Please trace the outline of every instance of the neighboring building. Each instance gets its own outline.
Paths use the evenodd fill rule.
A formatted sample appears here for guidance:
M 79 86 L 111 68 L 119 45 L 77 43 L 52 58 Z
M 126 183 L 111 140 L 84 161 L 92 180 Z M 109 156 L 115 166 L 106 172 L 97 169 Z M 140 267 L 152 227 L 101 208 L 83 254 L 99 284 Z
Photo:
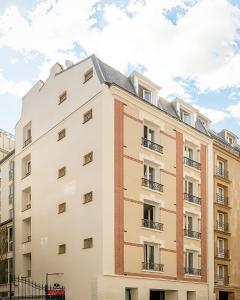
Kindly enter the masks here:
M 179 99 L 170 103 L 158 97 L 160 87 L 137 72 L 127 77 L 100 61 L 94 55 L 75 65 L 68 62 L 65 70 L 58 64 L 52 67 L 50 76 L 46 82 L 38 81 L 23 99 L 22 113 L 16 129 L 15 177 L 16 275 L 30 277 L 39 282 L 44 282 L 46 273 L 64 273 L 61 277 L 49 277 L 50 282 L 59 282 L 66 286 L 67 300 L 83 299 L 148 300 L 163 299 L 168 300 L 179 299 L 198 300 L 213 299 L 214 254 L 213 249 L 213 203 L 212 140 L 208 132 L 209 120 L 188 104 Z
M 0 159 L 1 161 L 4 157 L 5 156 L 14 149 L 14 136 L 11 134 L 5 131 L 0 129 Z
M 240 230 L 240 187 L 239 183 L 240 173 L 240 148 L 237 143 L 237 136 L 227 130 L 224 130 L 217 134 L 212 131 L 212 136 L 214 140 L 214 155 L 213 166 L 215 171 L 214 176 L 214 218 L 215 226 L 214 230 L 215 252 L 215 290 L 218 300 L 233 299 L 240 299 L 240 240 L 239 236 Z
M 14 246 L 13 242 L 14 238 L 13 223 L 14 195 L 14 151 L 12 151 L 3 158 L 0 162 L 0 179 L 1 177 L 0 186 L 0 296 L 8 296 L 9 290 L 9 285 L 10 273 L 13 273 L 14 264 L 13 261 L 14 253 L 13 255 Z

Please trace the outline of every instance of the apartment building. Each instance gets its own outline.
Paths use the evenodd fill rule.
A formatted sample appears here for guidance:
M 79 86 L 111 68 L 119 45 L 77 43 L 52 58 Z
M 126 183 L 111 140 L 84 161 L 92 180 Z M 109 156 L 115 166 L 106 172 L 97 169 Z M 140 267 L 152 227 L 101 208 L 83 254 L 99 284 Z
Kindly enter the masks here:
M 223 130 L 217 134 L 212 131 L 212 136 L 214 140 L 214 144 L 213 148 L 214 152 L 213 158 L 214 178 L 214 220 L 215 264 L 215 289 L 216 295 L 218 300 L 233 299 L 240 299 L 240 274 L 239 270 L 240 266 L 240 242 L 239 238 L 240 226 L 239 210 L 240 206 L 239 198 L 240 192 L 239 180 L 240 172 L 240 148 L 237 144 L 238 137 L 228 130 Z
M 213 299 L 214 274 L 213 229 L 213 204 L 211 200 L 213 181 L 212 139 L 208 132 L 209 120 L 180 98 L 170 103 L 158 97 L 160 87 L 136 71 L 127 77 L 104 63 L 94 55 L 74 65 L 68 60 L 65 69 L 59 64 L 54 65 L 46 82 L 38 81 L 23 98 L 21 117 L 16 127 L 15 172 L 15 227 L 16 259 L 15 274 L 25 277 L 30 277 L 39 282 L 44 282 L 46 273 L 60 273 L 49 277 L 50 282 L 57 282 L 66 286 L 66 299 L 103 300 L 107 299 L 126 300 L 184 299 L 197 300 Z
M 0 130 L 0 159 L 1 161 L 4 157 L 5 156 L 14 149 L 14 136 L 11 134 L 1 129 Z
M 14 248 L 14 232 L 13 227 L 14 193 L 14 149 L 4 157 L 0 162 L 0 179 L 1 177 L 0 186 L 0 296 L 9 296 L 9 283 L 10 275 L 14 270 L 14 256 L 13 252 Z

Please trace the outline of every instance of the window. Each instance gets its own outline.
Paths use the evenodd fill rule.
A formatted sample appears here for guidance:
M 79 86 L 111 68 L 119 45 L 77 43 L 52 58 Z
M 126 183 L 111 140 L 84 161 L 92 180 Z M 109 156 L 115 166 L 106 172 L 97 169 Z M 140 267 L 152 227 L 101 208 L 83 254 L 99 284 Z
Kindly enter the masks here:
M 194 267 L 194 253 L 189 251 L 187 251 L 186 254 L 186 266 L 189 270 L 189 273 L 193 273 L 191 271 Z
M 154 181 L 155 179 L 155 170 L 154 168 L 147 165 L 144 165 L 144 178 L 149 180 Z
M 24 178 L 30 175 L 31 173 L 31 154 L 28 154 L 27 156 L 22 159 L 22 178 Z
M 31 127 L 31 122 L 29 122 L 23 129 L 23 147 L 25 147 L 29 144 L 30 144 L 32 140 Z
M 144 126 L 144 139 L 148 140 L 152 142 L 154 142 L 154 130 L 153 130 L 146 126 Z
M 180 116 L 182 121 L 187 124 L 190 124 L 191 122 L 190 114 L 187 112 L 183 110 L 180 110 Z
M 62 167 L 62 168 L 58 170 L 58 178 L 60 178 L 66 175 L 66 167 Z
M 58 134 L 58 141 L 62 139 L 66 136 L 66 129 L 61 130 Z
M 91 119 L 92 119 L 92 109 L 90 109 L 90 110 L 85 113 L 84 112 L 83 119 L 83 124 L 87 122 Z
M 218 257 L 224 257 L 225 255 L 225 243 L 224 239 L 220 239 L 220 237 L 217 241 L 218 247 Z
M 125 288 L 125 300 L 137 300 L 138 296 L 138 292 L 137 288 Z
M 217 215 L 217 229 L 221 230 L 225 230 L 224 229 L 225 214 L 224 213 L 218 212 Z
M 84 198 L 83 202 L 84 204 L 92 201 L 93 199 L 93 192 L 89 192 L 89 193 L 84 194 Z
M 27 171 L 26 176 L 30 175 L 31 173 L 31 161 L 28 161 L 27 164 Z
M 86 238 L 88 239 L 84 239 L 84 249 L 92 248 L 93 246 L 93 239 L 91 238 Z
M 91 152 L 87 154 L 84 156 L 84 164 L 82 165 L 85 165 L 93 161 L 93 152 Z
M 149 102 L 151 102 L 152 98 L 152 92 L 148 90 L 143 90 L 143 99 Z
M 185 157 L 189 158 L 189 159 L 193 160 L 193 149 L 187 146 L 185 146 Z
M 66 211 L 66 203 L 65 202 L 58 205 L 58 213 L 60 214 Z
M 225 165 L 223 161 L 218 160 L 218 165 L 219 173 L 222 174 L 224 173 Z
M 66 244 L 62 244 L 58 246 L 58 254 L 62 254 L 66 253 Z
M 91 67 L 91 69 L 87 71 L 84 75 L 84 83 L 85 83 L 93 77 L 93 70 Z
M 228 143 L 232 145 L 234 141 L 232 137 L 227 136 Z
M 150 222 L 153 222 L 154 221 L 154 217 L 155 207 L 151 205 L 144 203 L 144 220 L 146 220 Z
M 193 195 L 193 182 L 186 180 L 185 183 L 185 193 L 190 194 L 188 195 Z
M 144 256 L 143 269 L 146 270 L 163 271 L 163 265 L 161 264 L 159 264 L 160 257 L 159 252 L 160 254 L 159 247 L 159 246 L 155 244 L 145 243 L 144 246 Z
M 218 265 L 218 276 L 219 280 L 223 280 L 225 276 L 225 266 L 223 265 Z
M 59 97 L 59 105 L 64 102 L 67 98 L 67 93 L 65 90 Z

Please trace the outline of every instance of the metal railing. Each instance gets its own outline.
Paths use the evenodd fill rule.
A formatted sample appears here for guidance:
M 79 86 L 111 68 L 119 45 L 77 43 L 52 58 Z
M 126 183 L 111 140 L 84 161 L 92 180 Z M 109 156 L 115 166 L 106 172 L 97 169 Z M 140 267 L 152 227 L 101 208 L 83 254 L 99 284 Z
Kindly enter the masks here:
M 201 164 L 198 162 L 191 159 L 187 157 L 184 157 L 184 162 L 185 164 L 198 170 L 202 169 L 201 168 Z
M 142 262 L 142 268 L 143 270 L 147 270 L 158 271 L 163 272 L 164 268 L 164 265 L 162 264 L 157 264 L 153 262 Z
M 190 267 L 185 267 L 184 269 L 184 273 L 187 274 L 199 276 L 201 276 L 201 269 L 194 268 Z
M 229 173 L 226 169 L 222 168 L 219 168 L 217 165 L 216 168 L 216 175 L 228 180 L 229 178 Z
M 216 283 L 220 285 L 229 285 L 229 276 L 216 275 L 215 280 Z
M 152 142 L 152 141 L 145 138 L 142 138 L 142 145 L 145 147 L 158 152 L 161 153 L 163 153 L 163 147 L 160 145 L 156 143 Z
M 229 224 L 224 222 L 221 222 L 217 220 L 216 223 L 216 230 L 222 231 L 225 232 L 229 232 Z
M 184 232 L 184 236 L 190 237 L 193 238 L 200 239 L 201 237 L 201 233 L 194 231 L 190 229 L 186 229 L 185 227 Z
M 220 248 L 216 248 L 216 254 L 215 252 L 216 257 L 226 259 L 230 258 L 229 257 L 229 250 L 222 249 Z
M 30 137 L 26 139 L 23 144 L 23 147 L 25 147 L 32 142 L 32 137 Z
M 158 222 L 155 222 L 151 220 L 146 219 L 142 219 L 142 226 L 146 228 L 157 229 L 155 230 L 163 231 L 163 224 Z
M 200 204 L 201 202 L 201 198 L 198 197 L 188 193 L 184 193 L 184 200 L 185 200 L 192 203 Z
M 225 196 L 221 194 L 217 193 L 216 196 L 216 202 L 223 205 L 228 206 L 229 204 L 228 197 Z
M 142 178 L 142 186 L 149 188 L 153 190 L 154 190 L 158 191 L 163 192 L 163 185 L 159 183 L 153 181 L 145 178 Z

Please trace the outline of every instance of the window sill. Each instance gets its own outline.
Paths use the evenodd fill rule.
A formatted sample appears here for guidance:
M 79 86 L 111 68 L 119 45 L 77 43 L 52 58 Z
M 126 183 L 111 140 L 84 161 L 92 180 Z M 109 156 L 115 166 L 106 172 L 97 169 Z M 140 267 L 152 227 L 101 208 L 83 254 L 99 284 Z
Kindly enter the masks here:
M 186 238 L 197 241 L 201 241 L 201 237 L 200 239 L 192 237 L 186 236 L 184 234 L 184 238 Z
M 153 150 L 147 147 L 144 147 L 142 144 L 141 147 L 142 151 L 144 149 L 154 154 L 158 154 L 157 155 L 163 156 L 163 153 L 162 153 L 158 151 Z
M 140 227 L 143 229 L 144 229 L 155 232 L 162 233 L 163 231 L 164 230 L 153 229 L 155 228 L 150 228 L 142 226 Z
M 191 170 L 193 170 L 199 173 L 201 172 L 201 169 L 198 169 L 190 166 L 184 163 L 185 164 L 183 165 Z
M 151 270 L 143 269 L 140 271 L 150 273 L 164 273 L 164 271 L 159 271 Z
M 192 205 L 196 205 L 195 206 L 200 208 L 201 206 L 201 204 L 198 204 L 190 201 L 184 200 L 184 202 Z

